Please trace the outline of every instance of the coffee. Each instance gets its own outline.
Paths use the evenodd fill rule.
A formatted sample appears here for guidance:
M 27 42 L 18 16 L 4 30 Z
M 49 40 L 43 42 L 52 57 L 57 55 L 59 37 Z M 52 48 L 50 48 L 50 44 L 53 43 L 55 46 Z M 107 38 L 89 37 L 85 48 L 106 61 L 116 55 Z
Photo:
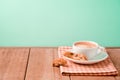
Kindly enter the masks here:
M 75 44 L 77 47 L 84 48 L 95 48 L 96 46 L 96 44 L 88 42 L 79 42 Z

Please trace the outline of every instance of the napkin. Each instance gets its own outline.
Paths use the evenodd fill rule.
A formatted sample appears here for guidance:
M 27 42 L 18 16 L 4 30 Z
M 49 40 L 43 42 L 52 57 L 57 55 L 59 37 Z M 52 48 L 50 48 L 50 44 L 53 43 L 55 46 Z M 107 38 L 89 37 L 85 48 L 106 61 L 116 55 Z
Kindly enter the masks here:
M 67 60 L 67 65 L 69 66 L 60 66 L 60 72 L 64 75 L 102 75 L 100 76 L 105 75 L 117 75 L 118 73 L 118 72 L 114 66 L 109 56 L 108 58 L 103 61 L 93 64 L 87 64 L 83 65 L 85 64 L 80 64 L 72 62 Z M 58 54 L 61 59 L 63 56 L 63 54 L 64 52 L 69 50 L 73 48 L 69 46 L 62 46 L 58 47 Z

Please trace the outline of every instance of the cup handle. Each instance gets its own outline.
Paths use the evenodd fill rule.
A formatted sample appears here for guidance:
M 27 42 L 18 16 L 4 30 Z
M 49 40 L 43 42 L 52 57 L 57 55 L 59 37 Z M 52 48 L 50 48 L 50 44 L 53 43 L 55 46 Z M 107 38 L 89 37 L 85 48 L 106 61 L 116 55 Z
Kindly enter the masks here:
M 98 53 L 102 52 L 106 52 L 106 49 L 103 47 L 99 46 L 98 49 L 99 47 L 98 52 Z

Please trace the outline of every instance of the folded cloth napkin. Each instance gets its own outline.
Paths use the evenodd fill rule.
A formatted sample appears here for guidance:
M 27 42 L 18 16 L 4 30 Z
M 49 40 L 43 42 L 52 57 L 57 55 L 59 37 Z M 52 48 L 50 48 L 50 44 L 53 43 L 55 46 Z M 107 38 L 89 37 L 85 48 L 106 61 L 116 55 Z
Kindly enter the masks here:
M 67 64 L 68 66 L 64 67 L 66 66 L 60 66 L 60 72 L 64 75 L 117 75 L 118 73 L 118 72 L 114 66 L 109 56 L 106 60 L 99 62 L 100 63 L 86 65 L 74 63 L 70 61 L 67 60 Z M 73 49 L 71 47 L 67 46 L 62 46 L 58 47 L 58 54 L 60 58 L 63 57 L 63 53 L 68 50 Z

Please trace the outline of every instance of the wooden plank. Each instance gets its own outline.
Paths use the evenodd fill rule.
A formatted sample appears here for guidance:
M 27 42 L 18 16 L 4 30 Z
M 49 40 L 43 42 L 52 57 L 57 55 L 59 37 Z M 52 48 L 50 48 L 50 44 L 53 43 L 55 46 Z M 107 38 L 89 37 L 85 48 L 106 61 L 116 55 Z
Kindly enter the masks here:
M 115 76 L 116 80 L 120 80 L 120 76 L 116 76 L 116 78 Z
M 115 78 L 110 76 L 71 76 L 71 80 L 115 80 Z
M 24 80 L 25 71 L 26 69 L 27 60 L 29 52 L 29 48 L 0 48 L 0 80 Z
M 25 80 L 54 80 L 54 76 L 52 64 L 53 58 L 53 49 L 51 48 L 31 48 L 30 54 L 28 67 L 26 76 Z
M 118 71 L 118 76 L 116 76 L 116 80 L 120 80 L 120 48 L 118 49 L 107 49 L 107 51 L 109 54 L 114 64 Z
M 68 76 L 62 76 L 61 72 L 60 74 L 60 69 L 57 67 L 53 67 L 54 73 L 54 80 L 70 80 L 70 77 Z M 57 48 L 55 48 L 53 53 L 54 55 L 54 59 L 58 58 L 58 52 Z
M 107 51 L 109 54 L 115 66 L 118 70 L 119 72 L 119 76 L 120 74 L 120 49 L 107 49 Z

